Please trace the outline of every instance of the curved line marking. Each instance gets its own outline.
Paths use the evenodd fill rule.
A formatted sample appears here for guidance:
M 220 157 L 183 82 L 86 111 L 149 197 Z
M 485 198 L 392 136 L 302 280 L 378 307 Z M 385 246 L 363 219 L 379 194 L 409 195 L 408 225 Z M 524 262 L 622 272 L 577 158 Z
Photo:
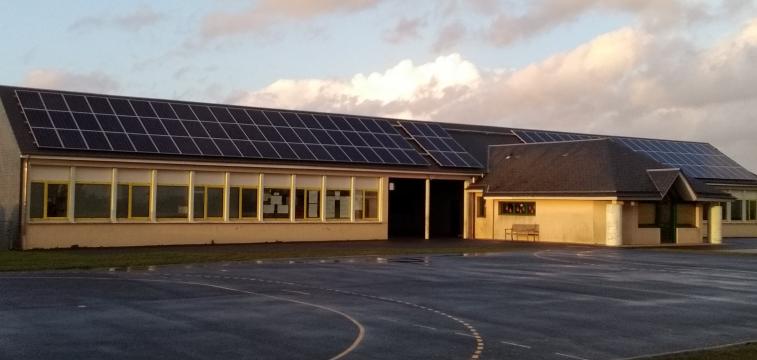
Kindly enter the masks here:
M 152 279 L 138 279 L 116 278 L 74 276 L 11 276 L 7 277 L 0 277 L 0 279 L 74 279 L 97 280 L 131 281 L 142 282 L 154 282 L 179 284 L 210 287 L 233 292 L 255 295 L 298 304 L 313 307 L 340 315 L 354 324 L 358 330 L 358 335 L 349 346 L 338 354 L 328 359 L 331 360 L 337 360 L 342 358 L 357 348 L 364 338 L 365 330 L 361 323 L 347 314 L 336 309 L 325 306 L 297 300 L 244 290 L 204 283 L 180 281 L 175 281 Z

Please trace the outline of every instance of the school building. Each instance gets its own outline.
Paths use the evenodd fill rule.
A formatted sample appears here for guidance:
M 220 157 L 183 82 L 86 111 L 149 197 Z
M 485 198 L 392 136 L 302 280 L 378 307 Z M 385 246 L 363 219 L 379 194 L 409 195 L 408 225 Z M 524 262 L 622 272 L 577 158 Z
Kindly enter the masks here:
M 541 241 L 626 246 L 718 244 L 723 237 L 757 237 L 757 177 L 708 143 L 570 133 L 261 108 L 0 86 L 0 249 L 14 249 L 244 243 L 287 241 L 366 240 L 397 238 L 450 238 Z

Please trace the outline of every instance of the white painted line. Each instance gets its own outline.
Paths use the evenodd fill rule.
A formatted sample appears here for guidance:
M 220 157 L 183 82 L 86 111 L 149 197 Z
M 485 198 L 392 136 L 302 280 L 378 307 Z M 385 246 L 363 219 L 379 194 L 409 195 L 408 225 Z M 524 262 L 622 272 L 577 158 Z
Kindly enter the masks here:
M 474 335 L 458 332 L 457 331 L 453 333 L 457 335 L 464 336 L 474 338 L 476 337 Z
M 524 345 L 516 343 L 504 341 L 499 341 L 504 344 L 513 346 L 527 349 L 531 349 L 531 346 Z
M 417 324 L 409 324 L 416 327 L 428 329 L 433 331 L 437 331 L 438 329 L 433 327 Z
M 282 289 L 282 291 L 292 293 L 303 295 L 309 295 L 311 294 L 306 292 L 294 290 Z
M 588 359 L 572 355 L 560 353 L 557 353 L 556 351 L 555 355 L 556 355 L 572 359 L 581 360 L 588 360 Z

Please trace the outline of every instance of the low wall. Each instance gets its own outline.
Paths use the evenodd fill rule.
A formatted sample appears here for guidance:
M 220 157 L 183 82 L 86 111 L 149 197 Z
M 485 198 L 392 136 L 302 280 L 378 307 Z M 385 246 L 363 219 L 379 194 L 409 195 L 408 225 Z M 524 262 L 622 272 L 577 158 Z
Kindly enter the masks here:
M 27 236 L 24 249 L 45 248 L 67 248 L 72 246 L 89 247 L 109 247 L 163 245 L 218 244 L 302 241 L 358 240 L 387 239 L 387 223 L 349 223 L 345 224 L 313 223 L 286 224 L 266 223 L 164 223 L 114 224 L 108 223 L 94 224 L 30 224 L 27 229 Z

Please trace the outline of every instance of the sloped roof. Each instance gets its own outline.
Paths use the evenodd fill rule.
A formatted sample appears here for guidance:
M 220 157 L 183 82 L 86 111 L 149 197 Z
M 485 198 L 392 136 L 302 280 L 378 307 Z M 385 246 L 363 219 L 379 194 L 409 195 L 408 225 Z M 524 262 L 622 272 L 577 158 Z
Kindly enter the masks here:
M 698 199 L 730 199 L 729 195 L 694 179 L 688 178 L 679 170 L 664 165 L 643 154 L 637 153 L 611 139 L 599 139 L 564 142 L 491 146 L 489 154 L 488 173 L 478 185 L 489 195 L 514 196 L 567 196 L 590 197 L 617 197 L 621 199 L 660 199 L 668 193 L 676 181 L 683 181 L 696 195 Z

